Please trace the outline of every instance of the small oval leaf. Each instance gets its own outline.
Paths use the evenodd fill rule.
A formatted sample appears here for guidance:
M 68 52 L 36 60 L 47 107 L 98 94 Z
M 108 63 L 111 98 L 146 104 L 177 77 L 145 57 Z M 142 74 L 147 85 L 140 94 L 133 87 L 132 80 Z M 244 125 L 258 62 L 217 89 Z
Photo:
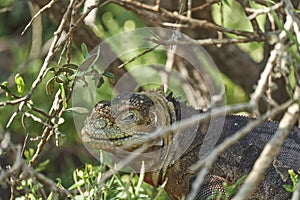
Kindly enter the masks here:
M 78 65 L 69 63 L 70 64 L 65 64 L 61 67 L 66 68 L 76 70 L 78 69 Z
M 81 45 L 81 49 L 83 56 L 85 59 L 89 57 L 88 49 L 85 43 L 82 43 Z
M 103 74 L 105 76 L 109 78 L 114 79 L 115 77 L 113 73 L 105 71 Z
M 63 85 L 64 84 L 60 84 L 61 95 L 63 107 L 66 109 L 67 107 L 67 101 L 66 96 L 65 89 Z
M 5 82 L 2 82 L 0 87 L 3 87 L 1 86 L 6 87 L 8 86 L 8 81 L 3 81 Z
M 0 83 L 0 88 L 6 92 L 8 93 L 12 93 L 11 92 L 8 88 L 7 85 L 8 87 L 8 83 L 9 82 L 5 81 L 1 84 Z
M 81 107 L 72 107 L 67 109 L 66 110 L 66 111 L 73 112 L 79 114 L 89 114 L 90 112 L 87 108 Z
M 46 92 L 48 96 L 52 96 L 53 94 L 55 83 L 55 79 L 53 76 L 51 79 L 50 78 L 46 84 Z
M 21 94 L 24 92 L 25 83 L 24 80 L 20 74 L 18 72 L 15 77 L 15 82 L 17 87 L 17 91 L 20 95 Z

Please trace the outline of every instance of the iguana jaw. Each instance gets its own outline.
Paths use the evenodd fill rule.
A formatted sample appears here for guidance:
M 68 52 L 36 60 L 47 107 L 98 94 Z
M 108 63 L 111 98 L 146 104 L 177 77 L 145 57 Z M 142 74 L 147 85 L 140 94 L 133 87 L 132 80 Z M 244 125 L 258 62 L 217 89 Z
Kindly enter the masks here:
M 128 151 L 132 151 L 142 146 L 144 144 L 141 144 L 143 140 L 147 140 L 148 133 L 141 133 L 138 135 L 127 135 L 124 133 L 120 134 L 119 137 L 110 137 L 112 138 L 105 137 L 101 137 L 101 135 L 105 134 L 100 130 L 92 130 L 88 127 L 84 127 L 81 132 L 82 136 L 82 141 L 93 148 L 97 149 L 101 149 L 107 151 L 113 151 L 119 148 L 121 148 Z M 153 143 L 155 146 L 160 147 L 158 146 L 163 146 L 163 141 L 161 140 L 156 141 L 158 142 Z

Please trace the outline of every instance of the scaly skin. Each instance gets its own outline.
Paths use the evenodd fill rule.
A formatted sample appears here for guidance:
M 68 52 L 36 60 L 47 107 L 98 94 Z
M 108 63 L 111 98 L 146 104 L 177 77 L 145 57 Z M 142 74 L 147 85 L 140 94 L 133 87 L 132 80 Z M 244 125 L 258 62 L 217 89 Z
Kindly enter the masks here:
M 145 145 L 149 147 L 145 154 L 141 154 L 137 161 L 130 164 L 133 169 L 138 170 L 141 166 L 141 161 L 145 161 L 146 168 L 145 181 L 157 187 L 166 181 L 165 189 L 171 199 L 185 199 L 191 188 L 191 184 L 198 172 L 192 172 L 188 169 L 199 160 L 199 151 L 209 128 L 213 127 L 212 131 L 221 133 L 217 143 L 221 143 L 224 139 L 246 125 L 250 118 L 232 115 L 225 116 L 225 121 L 223 126 L 219 124 L 221 117 L 202 122 L 194 127 L 179 130 L 149 143 L 143 143 L 153 132 L 196 114 L 201 111 L 186 106 L 171 96 L 165 96 L 161 90 L 136 93 L 125 93 L 118 96 L 110 102 L 98 102 L 92 113 L 86 120 L 81 133 L 83 142 L 94 148 L 111 152 L 120 158 L 124 158 L 138 148 Z M 273 135 L 278 126 L 278 122 L 265 122 L 220 155 L 200 189 L 196 199 L 205 199 L 218 191 L 224 193 L 223 182 L 231 184 L 250 172 L 254 163 L 264 146 Z M 285 142 L 278 157 L 267 172 L 264 181 L 258 186 L 256 193 L 252 194 L 252 199 L 275 199 L 284 200 L 292 195 L 284 190 L 282 184 L 291 184 L 288 173 L 288 169 L 300 170 L 300 128 L 294 128 Z
M 160 128 L 170 125 L 177 120 L 174 106 L 172 102 L 169 102 L 162 91 L 153 91 L 151 92 L 134 94 L 130 93 L 124 93 L 121 95 L 116 97 L 112 102 L 102 101 L 97 104 L 92 113 L 86 120 L 84 128 L 82 130 L 82 141 L 94 148 L 113 152 L 118 156 L 123 158 L 127 156 L 129 152 L 133 151 L 143 145 L 143 140 L 147 140 L 149 134 Z M 146 177 L 149 183 L 157 186 L 163 182 L 168 167 L 171 161 L 171 156 L 167 156 L 170 151 L 169 149 L 170 145 L 166 145 L 173 141 L 170 135 L 155 142 L 144 144 L 149 146 L 148 152 L 160 149 L 162 144 L 163 144 L 167 147 L 162 150 L 150 155 L 149 157 L 140 157 L 140 160 L 147 160 L 151 159 L 153 163 L 148 163 L 148 168 L 155 169 L 154 172 L 148 173 Z M 139 170 L 141 161 L 137 161 L 132 167 Z M 125 151 L 120 151 L 120 147 L 127 150 Z

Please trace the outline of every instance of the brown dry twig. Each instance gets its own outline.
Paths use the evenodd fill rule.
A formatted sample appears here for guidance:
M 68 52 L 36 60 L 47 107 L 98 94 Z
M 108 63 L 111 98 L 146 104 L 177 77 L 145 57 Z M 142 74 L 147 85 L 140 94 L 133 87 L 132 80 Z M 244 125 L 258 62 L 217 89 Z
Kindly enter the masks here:
M 269 7 L 262 8 L 260 9 L 255 9 L 247 7 L 245 9 L 246 12 L 251 14 L 248 17 L 249 20 L 251 20 L 255 18 L 260 15 L 265 14 L 272 13 L 270 12 L 275 11 L 281 8 L 282 8 L 283 4 L 284 3 L 280 2 L 278 3 L 277 3 Z
M 160 24 L 166 23 L 165 19 L 166 20 L 177 20 L 182 24 L 187 24 L 190 29 L 204 28 L 205 29 L 213 30 L 225 33 L 229 33 L 234 34 L 238 36 L 243 36 L 247 38 L 253 39 L 255 42 L 255 39 L 262 38 L 266 39 L 266 36 L 263 34 L 259 34 L 252 32 L 244 31 L 235 29 L 227 28 L 205 20 L 190 18 L 184 15 L 177 12 L 172 12 L 166 9 L 162 8 L 158 10 L 152 6 L 138 2 L 139 1 L 118 1 L 114 0 L 111 2 L 113 2 L 132 11 L 141 15 L 145 17 L 143 18 L 151 19 L 155 21 L 160 22 Z M 141 10 L 142 8 L 144 11 L 143 13 Z
M 31 25 L 36 18 L 43 12 L 47 9 L 50 9 L 53 5 L 53 4 L 57 2 L 59 0 L 52 0 L 42 8 L 34 15 L 30 21 L 26 26 L 22 32 L 21 35 L 23 35 Z
M 38 182 L 46 186 L 53 194 L 53 199 L 66 198 L 71 196 L 70 192 L 64 189 L 57 186 L 55 182 L 38 172 L 37 172 L 32 168 L 28 166 L 26 162 L 22 157 L 21 150 L 21 146 L 11 143 L 10 138 L 9 132 L 4 135 L 0 131 L 0 155 L 4 153 L 6 154 L 8 158 L 14 161 L 12 166 L 8 169 L 0 169 L 0 182 L 3 183 L 10 179 L 17 179 L 20 185 L 21 180 L 26 180 L 30 178 L 37 184 Z M 42 194 L 46 194 L 43 188 L 39 188 L 43 191 L 40 191 Z

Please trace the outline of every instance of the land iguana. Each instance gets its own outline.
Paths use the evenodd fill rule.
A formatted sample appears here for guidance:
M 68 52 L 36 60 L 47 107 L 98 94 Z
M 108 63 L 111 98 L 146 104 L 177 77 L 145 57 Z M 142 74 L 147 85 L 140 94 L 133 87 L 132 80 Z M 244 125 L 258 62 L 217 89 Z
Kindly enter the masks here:
M 141 143 L 154 132 L 162 128 L 179 122 L 203 111 L 192 108 L 171 95 L 165 95 L 161 90 L 132 93 L 126 92 L 117 96 L 111 101 L 101 101 L 96 105 L 91 114 L 85 121 L 81 134 L 83 142 L 93 148 L 111 152 L 119 158 L 125 158 L 131 152 L 146 144 Z M 191 190 L 191 185 L 198 173 L 188 169 L 199 160 L 199 152 L 204 139 L 211 124 L 213 132 L 221 132 L 217 140 L 217 144 L 243 127 L 252 119 L 244 116 L 234 115 L 227 115 L 200 122 L 196 126 L 172 132 L 147 144 L 149 147 L 146 152 L 141 154 L 141 158 L 136 159 L 140 161 L 130 163 L 132 168 L 138 170 L 143 159 L 147 167 L 144 181 L 157 187 L 166 181 L 165 190 L 171 199 L 185 199 Z M 234 183 L 243 176 L 249 174 L 255 161 L 258 157 L 264 146 L 272 136 L 278 127 L 278 122 L 272 121 L 267 121 L 253 130 L 235 144 L 220 155 L 200 188 L 196 199 L 204 199 L 218 192 L 225 193 L 223 182 L 230 184 Z M 283 184 L 292 184 L 287 170 L 292 169 L 296 171 L 300 171 L 300 128 L 294 127 L 282 147 L 280 153 L 266 173 L 263 181 L 257 188 L 251 199 L 276 199 L 285 200 L 292 195 L 283 188 Z

